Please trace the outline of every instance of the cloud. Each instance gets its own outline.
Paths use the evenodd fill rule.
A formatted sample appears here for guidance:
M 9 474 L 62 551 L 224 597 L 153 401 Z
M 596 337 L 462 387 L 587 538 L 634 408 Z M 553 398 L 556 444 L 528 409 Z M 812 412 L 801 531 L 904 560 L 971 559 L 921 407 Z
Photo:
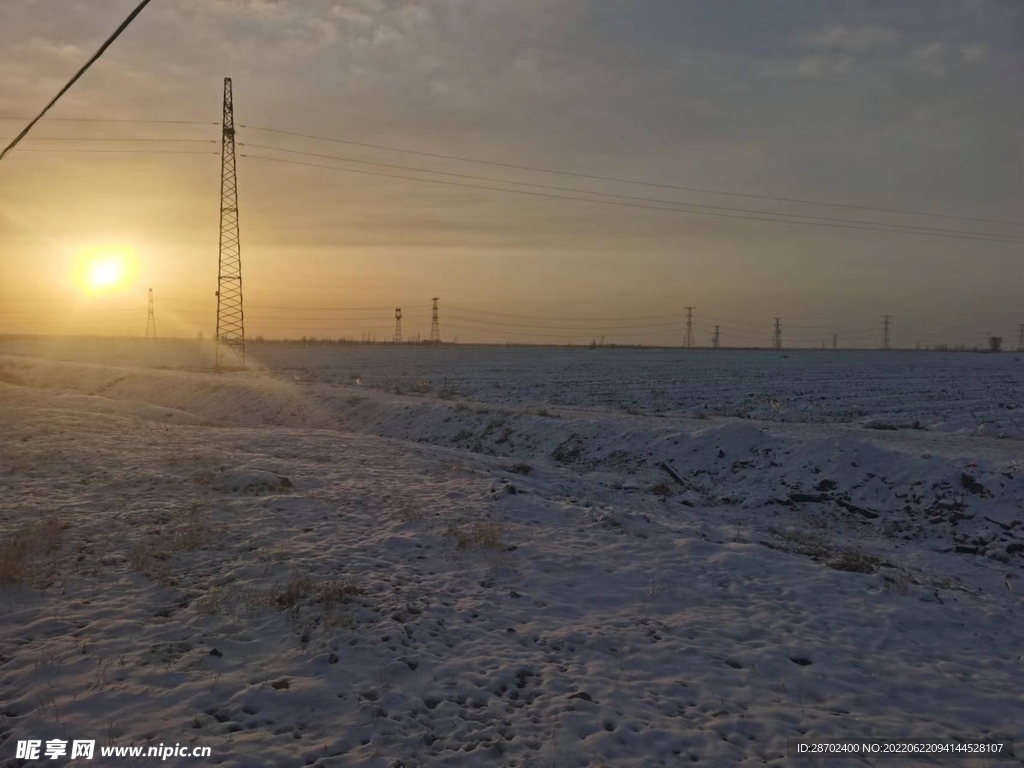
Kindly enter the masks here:
M 912 51 L 908 62 L 912 70 L 920 74 L 937 75 L 944 75 L 948 70 L 948 46 L 946 42 L 939 40 L 935 40 L 919 46 Z
M 983 42 L 964 44 L 960 46 L 960 54 L 964 61 L 970 63 L 977 63 L 986 60 L 990 54 L 990 48 L 988 44 Z
M 812 78 L 830 75 L 843 75 L 848 73 L 853 69 L 856 60 L 849 56 L 835 56 L 816 54 L 789 58 L 778 59 L 765 62 L 759 70 L 760 76 L 772 78 Z
M 826 50 L 835 50 L 861 54 L 880 49 L 889 49 L 898 45 L 904 37 L 901 31 L 893 27 L 864 25 L 837 24 L 814 30 L 804 35 L 802 41 L 807 47 Z

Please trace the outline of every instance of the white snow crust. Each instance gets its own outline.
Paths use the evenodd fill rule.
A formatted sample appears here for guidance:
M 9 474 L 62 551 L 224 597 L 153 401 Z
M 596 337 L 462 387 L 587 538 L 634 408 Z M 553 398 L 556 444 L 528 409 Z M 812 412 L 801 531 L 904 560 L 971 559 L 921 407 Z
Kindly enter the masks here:
M 5 341 L 0 346 L 0 544 L 28 531 L 54 544 L 30 563 L 31 577 L 0 586 L 0 762 L 12 758 L 18 738 L 93 738 L 104 744 L 191 744 L 212 746 L 214 764 L 233 766 L 362 766 L 989 765 L 981 758 L 796 760 L 785 756 L 788 738 L 1024 739 L 1024 579 L 1024 484 L 1020 362 L 1012 355 L 698 353 L 626 350 L 255 348 L 253 369 L 214 374 L 202 346 L 170 343 Z

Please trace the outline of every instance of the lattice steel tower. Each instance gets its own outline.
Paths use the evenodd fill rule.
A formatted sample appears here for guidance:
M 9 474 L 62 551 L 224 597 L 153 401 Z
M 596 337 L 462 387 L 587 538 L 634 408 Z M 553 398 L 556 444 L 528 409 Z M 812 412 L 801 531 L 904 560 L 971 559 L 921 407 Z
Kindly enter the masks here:
M 221 366 L 230 349 L 235 363 L 245 364 L 245 346 L 239 223 L 238 210 L 232 80 L 225 77 L 224 92 L 222 149 L 221 219 L 217 300 L 216 365 Z
M 890 350 L 890 332 L 892 316 L 890 315 L 883 315 L 883 331 L 882 350 Z
M 157 336 L 154 308 L 153 290 L 150 287 L 148 294 L 148 312 L 146 332 L 146 338 L 149 339 L 151 338 L 155 340 Z
M 714 332 L 712 338 L 712 345 L 713 349 L 718 349 L 720 345 L 720 326 L 716 325 L 714 328 Z
M 402 325 L 401 327 L 402 312 L 401 308 L 395 308 L 395 328 L 393 341 L 395 344 L 399 344 L 403 342 Z
M 771 348 L 775 350 L 782 350 L 782 331 L 779 317 L 775 317 L 774 331 L 772 341 Z
M 832 337 L 832 349 L 835 350 L 838 348 L 838 334 L 833 332 Z
M 439 324 L 439 309 L 438 305 L 439 299 L 440 298 L 432 298 L 433 305 L 432 310 L 432 321 L 429 339 L 430 342 L 440 344 L 441 340 Z
M 693 348 L 693 313 L 694 307 L 686 307 L 686 327 L 683 345 L 686 348 Z

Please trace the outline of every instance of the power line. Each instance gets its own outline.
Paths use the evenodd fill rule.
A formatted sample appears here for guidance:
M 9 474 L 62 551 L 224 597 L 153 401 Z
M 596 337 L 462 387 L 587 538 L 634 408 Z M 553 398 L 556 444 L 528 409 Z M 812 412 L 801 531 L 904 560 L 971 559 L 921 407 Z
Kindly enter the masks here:
M 953 215 L 883 207 L 827 202 L 760 194 L 736 192 L 665 184 L 521 165 L 379 145 L 343 139 L 323 137 L 258 126 L 240 125 L 241 128 L 330 142 L 457 161 L 489 165 L 527 171 L 538 172 L 619 183 L 623 183 L 704 194 L 713 194 L 819 206 L 938 218 L 1015 226 L 1024 226 L 1024 222 Z
M 586 322 L 615 321 L 646 320 L 681 317 L 678 313 L 659 315 L 624 317 L 573 318 L 546 316 L 529 316 L 483 310 L 479 310 L 457 305 L 448 305 L 453 309 L 460 312 L 471 314 L 477 314 L 533 320 L 547 320 L 573 322 L 571 321 Z
M 219 153 L 215 151 L 187 150 L 164 150 L 154 149 L 150 150 L 142 149 L 93 149 L 71 148 L 30 148 L 26 149 L 18 149 L 19 154 L 30 153 L 70 153 L 99 154 L 103 153 L 144 154 L 183 154 L 206 155 L 218 155 Z
M 886 227 L 886 231 L 903 231 L 926 234 L 951 234 L 986 237 L 991 235 L 983 232 L 957 230 L 893 223 L 845 219 L 833 217 L 786 213 L 685 202 L 564 187 L 442 171 L 362 160 L 353 158 L 286 149 L 267 145 L 241 143 L 242 146 L 319 158 L 412 172 L 441 175 L 471 180 L 531 187 L 562 192 L 577 193 L 664 205 L 678 206 L 684 209 L 702 209 L 769 216 L 782 220 L 805 219 L 812 221 L 832 222 Z M 1024 242 L 1024 238 L 997 234 L 991 236 L 1013 242 Z
M 679 328 L 686 320 L 660 324 L 622 325 L 592 325 L 585 328 L 578 328 L 559 325 L 532 325 L 494 321 L 467 317 L 457 313 L 449 313 L 448 317 L 459 321 L 491 326 L 519 328 L 532 328 L 548 330 L 566 330 L 588 332 L 599 330 L 608 330 L 645 328 L 658 329 Z
M 42 110 L 17 136 L 0 154 L 0 162 L 12 150 L 17 146 L 20 142 L 57 102 L 84 74 L 102 55 L 145 8 L 152 0 L 143 0 L 139 4 L 93 55 L 62 88 L 57 94 Z
M 965 240 L 1010 243 L 1023 243 L 1024 238 L 993 236 L 977 233 L 954 234 L 954 230 L 922 231 L 892 228 L 901 225 L 861 225 L 805 221 L 768 214 L 756 216 L 699 210 L 689 210 L 607 200 L 575 197 L 525 190 L 500 188 L 433 179 L 428 179 L 317 164 L 250 154 L 240 155 L 247 158 L 348 173 L 466 188 L 582 202 L 695 215 L 769 222 L 773 223 L 848 229 L 896 234 L 920 235 Z M 571 190 L 585 194 L 603 194 L 588 192 L 584 190 Z M 682 203 L 673 203 L 673 205 L 691 205 Z
M 683 312 L 658 315 L 623 317 L 578 317 L 525 315 L 482 310 L 459 305 L 450 305 L 455 314 L 451 317 L 470 315 L 494 316 L 533 321 L 553 321 L 562 323 L 625 322 L 648 320 L 668 320 L 672 322 L 661 324 L 644 324 L 637 326 L 588 326 L 588 329 L 607 327 L 674 327 L 686 323 L 686 316 Z M 740 322 L 730 317 L 708 315 L 709 320 L 717 320 L 733 329 L 740 328 L 756 333 L 760 331 L 760 326 Z M 806 330 L 811 331 L 818 329 L 835 329 L 836 323 L 818 325 L 787 325 L 788 329 Z M 859 326 L 855 328 L 846 328 L 847 331 L 861 332 L 866 335 L 876 332 L 873 326 Z M 702 324 L 694 320 L 693 328 L 712 328 L 717 326 L 711 323 Z M 502 324 L 480 318 L 465 318 L 482 323 Z M 513 324 L 504 324 L 517 327 L 527 327 Z M 565 326 L 553 326 L 560 329 Z M 551 326 L 535 326 L 551 328 Z
M 169 142 L 192 143 L 203 143 L 216 144 L 217 140 L 197 139 L 155 138 L 100 138 L 94 137 L 80 138 L 58 137 L 33 137 L 25 140 L 28 141 L 56 141 L 79 142 Z M 3 136 L 0 139 L 9 139 L 13 137 Z
M 393 307 L 304 307 L 282 306 L 260 305 L 250 305 L 249 310 L 269 310 L 292 311 L 333 311 L 337 312 L 356 311 L 391 311 Z M 432 306 L 428 304 L 419 304 L 415 305 L 405 305 L 405 308 L 422 308 Z
M 221 125 L 214 121 L 197 121 L 175 120 L 147 119 L 107 118 L 86 118 L 52 117 L 47 116 L 43 118 L 43 122 L 85 122 L 108 123 L 129 123 L 162 124 L 199 125 Z M 0 120 L 13 121 L 21 121 L 31 119 L 24 117 L 16 117 L 0 116 Z
M 558 339 L 577 338 L 592 338 L 592 334 L 585 329 L 568 329 L 562 333 L 548 333 L 529 331 L 521 331 L 498 329 L 482 329 L 456 323 L 452 323 L 449 327 L 469 332 L 478 331 L 484 331 L 505 336 Z M 649 336 L 651 332 L 643 332 L 636 334 L 617 334 L 621 336 Z

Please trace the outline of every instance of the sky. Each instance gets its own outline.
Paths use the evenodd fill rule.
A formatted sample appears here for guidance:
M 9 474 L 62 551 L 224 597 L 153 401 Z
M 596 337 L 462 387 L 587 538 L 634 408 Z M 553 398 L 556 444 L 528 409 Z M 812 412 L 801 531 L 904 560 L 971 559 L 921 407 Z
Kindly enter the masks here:
M 694 342 L 707 345 L 717 324 L 723 345 L 769 345 L 776 316 L 789 346 L 878 345 L 885 313 L 892 316 L 893 345 L 982 344 L 993 333 L 1015 346 L 1024 306 L 1024 8 L 1018 0 L 693 0 L 302 0 L 156 0 L 49 115 L 0 166 L 0 333 L 145 334 L 149 287 L 162 335 L 210 336 L 215 328 L 220 192 L 220 124 L 223 77 L 233 78 L 238 139 L 239 199 L 247 336 L 286 337 L 309 335 L 390 338 L 399 306 L 406 338 L 429 335 L 431 298 L 440 297 L 443 340 L 681 344 L 685 306 L 694 307 Z M 135 6 L 136 0 L 4 0 L 0 7 L 0 119 L 0 137 L 17 134 Z M 82 276 L 110 257 L 121 261 L 123 273 L 109 286 Z M 69 119 L 187 121 L 191 123 L 83 122 Z

